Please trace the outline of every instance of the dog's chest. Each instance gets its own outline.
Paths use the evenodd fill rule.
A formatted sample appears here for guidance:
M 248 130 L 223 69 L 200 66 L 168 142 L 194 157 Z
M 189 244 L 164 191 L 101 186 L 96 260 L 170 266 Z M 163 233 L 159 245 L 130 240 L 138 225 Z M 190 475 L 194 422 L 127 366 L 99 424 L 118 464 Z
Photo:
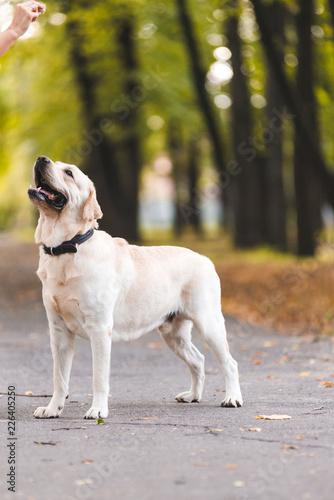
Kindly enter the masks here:
M 96 295 L 93 288 L 83 280 L 81 275 L 73 271 L 65 272 L 58 268 L 55 273 L 52 268 L 46 271 L 39 269 L 38 273 L 43 285 L 43 301 L 49 317 L 55 324 L 60 322 L 65 324 L 69 330 L 79 336 L 87 338 L 87 332 L 97 320 L 98 308 L 96 302 Z

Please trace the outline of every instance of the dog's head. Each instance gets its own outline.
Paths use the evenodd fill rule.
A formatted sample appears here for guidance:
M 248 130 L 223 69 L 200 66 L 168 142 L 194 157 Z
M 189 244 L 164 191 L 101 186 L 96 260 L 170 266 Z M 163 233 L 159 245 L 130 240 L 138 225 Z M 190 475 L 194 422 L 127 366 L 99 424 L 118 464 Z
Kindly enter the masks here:
M 39 210 L 44 220 L 57 218 L 61 222 L 63 226 L 71 226 L 75 223 L 83 226 L 88 224 L 92 227 L 97 227 L 97 220 L 102 218 L 102 214 L 101 209 L 97 201 L 94 186 L 90 179 L 76 166 L 63 163 L 58 161 L 54 162 L 44 156 L 40 156 L 34 165 L 33 172 L 35 187 L 31 187 L 28 191 L 28 195 L 30 199 L 36 206 Z

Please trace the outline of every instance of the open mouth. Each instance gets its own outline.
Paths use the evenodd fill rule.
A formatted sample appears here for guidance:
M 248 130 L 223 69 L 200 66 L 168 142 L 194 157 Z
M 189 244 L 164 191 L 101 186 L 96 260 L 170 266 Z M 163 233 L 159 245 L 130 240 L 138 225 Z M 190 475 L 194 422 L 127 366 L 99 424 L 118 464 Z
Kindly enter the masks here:
M 60 210 L 64 207 L 67 202 L 67 198 L 64 193 L 58 191 L 54 189 L 46 183 L 44 181 L 41 172 L 37 170 L 35 173 L 35 180 L 36 188 L 30 186 L 28 193 L 29 197 L 32 201 L 37 200 L 41 201 L 53 206 L 58 210 Z

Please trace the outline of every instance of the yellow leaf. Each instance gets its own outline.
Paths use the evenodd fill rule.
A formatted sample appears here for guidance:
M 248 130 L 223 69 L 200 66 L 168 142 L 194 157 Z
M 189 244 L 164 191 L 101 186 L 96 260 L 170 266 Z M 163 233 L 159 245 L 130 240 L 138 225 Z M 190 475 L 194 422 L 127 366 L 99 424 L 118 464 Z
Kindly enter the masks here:
M 334 387 L 334 383 L 333 382 L 325 381 L 324 382 L 320 382 L 320 385 L 319 383 L 318 387 L 322 387 L 327 388 Z
M 292 417 L 288 415 L 269 415 L 271 416 L 265 415 L 261 415 L 259 416 L 255 416 L 254 418 L 269 420 L 278 420 L 289 419 Z
M 157 349 L 162 347 L 163 345 L 163 343 L 161 342 L 149 342 L 148 345 L 149 348 L 152 349 Z
M 140 417 L 136 419 L 134 420 L 154 420 L 158 418 L 159 417 Z
M 300 373 L 300 376 L 302 376 L 306 377 L 310 375 L 312 373 L 310 372 L 304 372 Z

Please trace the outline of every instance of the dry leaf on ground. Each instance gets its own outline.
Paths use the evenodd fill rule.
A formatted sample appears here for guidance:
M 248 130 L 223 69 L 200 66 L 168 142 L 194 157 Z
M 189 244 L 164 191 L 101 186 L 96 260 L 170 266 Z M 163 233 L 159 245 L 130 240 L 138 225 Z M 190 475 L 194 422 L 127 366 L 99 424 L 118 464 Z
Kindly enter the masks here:
M 162 347 L 163 345 L 163 343 L 161 342 L 149 342 L 148 345 L 149 348 L 152 349 L 157 349 Z
M 327 388 L 334 387 L 334 383 L 332 382 L 325 381 L 323 382 L 319 382 L 321 383 L 317 386 L 320 387 Z
M 255 418 L 267 420 L 278 420 L 291 419 L 292 417 L 288 415 L 261 415 L 253 417 Z

